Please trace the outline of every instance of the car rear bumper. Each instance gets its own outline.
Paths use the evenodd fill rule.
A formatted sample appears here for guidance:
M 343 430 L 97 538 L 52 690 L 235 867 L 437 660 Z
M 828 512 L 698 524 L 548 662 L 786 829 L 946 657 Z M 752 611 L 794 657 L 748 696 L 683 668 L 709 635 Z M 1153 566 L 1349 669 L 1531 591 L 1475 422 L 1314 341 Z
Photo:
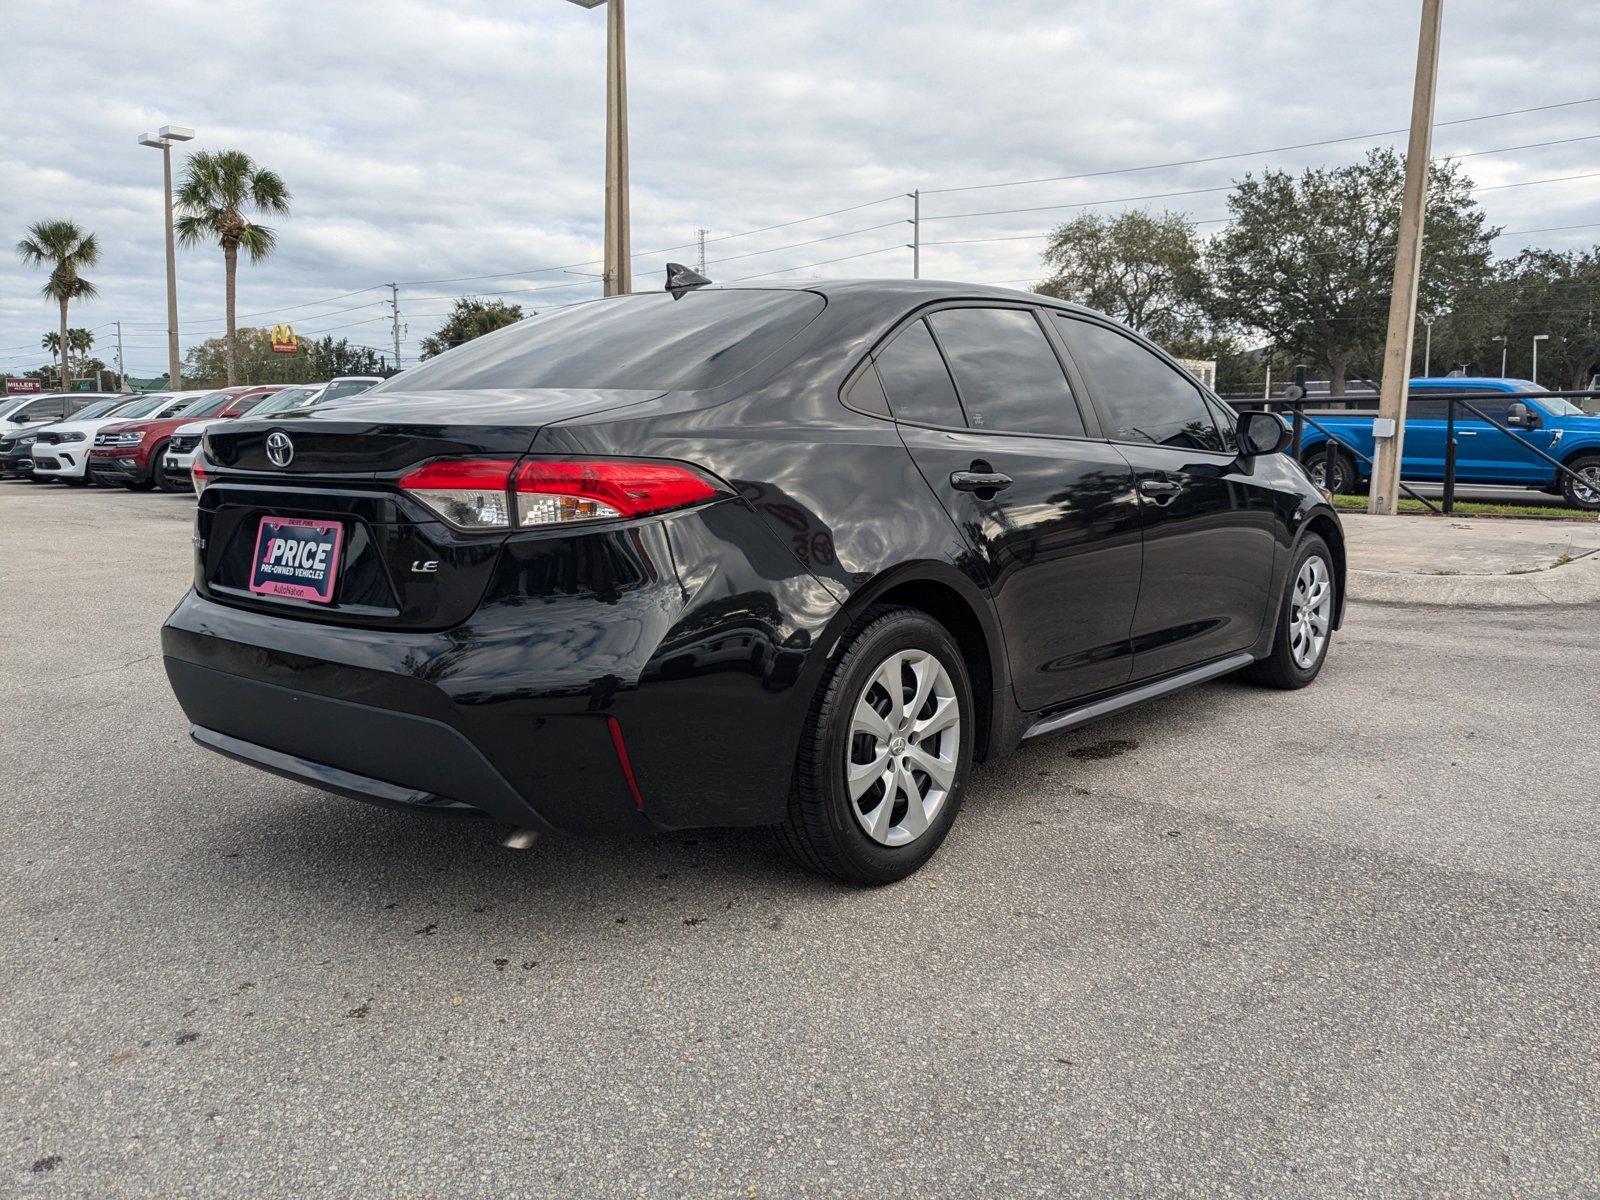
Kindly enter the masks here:
M 212 600 L 191 591 L 169 617 L 161 636 L 169 680 L 200 744 L 270 771 L 349 796 L 417 809 L 473 808 L 509 822 L 577 835 L 777 822 L 786 810 L 795 748 L 821 668 L 822 632 L 839 610 L 831 597 L 743 505 L 588 536 L 591 548 L 577 559 L 610 578 L 605 552 L 625 545 L 645 567 L 627 588 L 599 597 L 569 575 L 551 595 L 500 598 L 495 584 L 472 619 L 443 631 L 338 625 Z M 501 578 L 524 588 L 541 543 L 533 541 L 532 559 L 506 551 Z M 717 564 L 687 579 L 678 573 L 710 550 Z M 735 533 L 739 545 L 712 541 L 710 526 Z M 740 552 L 747 536 L 757 553 Z

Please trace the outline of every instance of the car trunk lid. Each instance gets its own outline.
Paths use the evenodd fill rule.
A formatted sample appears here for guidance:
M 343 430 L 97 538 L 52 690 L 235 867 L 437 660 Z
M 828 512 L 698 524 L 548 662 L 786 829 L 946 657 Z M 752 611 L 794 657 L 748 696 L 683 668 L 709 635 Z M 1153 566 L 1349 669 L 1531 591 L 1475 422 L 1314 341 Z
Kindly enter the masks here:
M 482 598 L 508 530 L 465 532 L 452 527 L 399 486 L 401 478 L 425 462 L 446 458 L 521 458 L 542 428 L 555 422 L 652 400 L 663 392 L 636 390 L 542 389 L 443 393 L 379 393 L 330 408 L 229 421 L 206 430 L 206 460 L 214 471 L 201 496 L 197 521 L 197 590 L 217 602 L 327 623 L 431 629 L 448 627 L 468 618 Z M 280 533 L 279 519 L 306 524 L 337 523 L 340 530 L 331 600 L 326 602 L 252 591 L 267 538 Z

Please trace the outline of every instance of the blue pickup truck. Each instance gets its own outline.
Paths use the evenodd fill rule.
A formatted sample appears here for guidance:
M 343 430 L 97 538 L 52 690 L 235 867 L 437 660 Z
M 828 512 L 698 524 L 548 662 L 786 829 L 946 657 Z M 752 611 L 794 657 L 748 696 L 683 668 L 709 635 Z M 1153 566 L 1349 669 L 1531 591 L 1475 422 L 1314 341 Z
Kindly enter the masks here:
M 1412 378 L 1403 443 L 1402 476 L 1405 481 L 1440 481 L 1444 479 L 1447 401 L 1434 397 L 1449 393 L 1472 393 L 1469 403 L 1515 434 L 1510 437 L 1458 406 L 1455 424 L 1457 482 L 1527 488 L 1562 495 L 1570 506 L 1600 512 L 1600 416 L 1587 414 L 1564 398 L 1541 395 L 1512 400 L 1511 394 L 1545 391 L 1527 380 L 1480 377 Z M 1315 481 L 1334 492 L 1365 491 L 1370 484 L 1370 464 L 1336 445 L 1309 423 L 1304 428 L 1301 457 Z M 1374 454 L 1373 413 L 1307 412 L 1339 441 L 1370 457 Z M 1530 448 L 1555 458 L 1584 481 L 1562 473 Z

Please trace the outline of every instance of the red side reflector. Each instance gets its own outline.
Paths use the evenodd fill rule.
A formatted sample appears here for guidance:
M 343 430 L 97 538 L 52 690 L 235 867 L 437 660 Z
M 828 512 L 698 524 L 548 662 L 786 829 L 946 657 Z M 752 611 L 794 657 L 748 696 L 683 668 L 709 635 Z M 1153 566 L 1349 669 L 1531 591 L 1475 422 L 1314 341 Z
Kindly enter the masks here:
M 607 723 L 612 743 L 624 778 L 631 796 L 638 811 L 644 812 L 644 802 L 631 765 L 620 724 L 614 716 L 607 716 Z

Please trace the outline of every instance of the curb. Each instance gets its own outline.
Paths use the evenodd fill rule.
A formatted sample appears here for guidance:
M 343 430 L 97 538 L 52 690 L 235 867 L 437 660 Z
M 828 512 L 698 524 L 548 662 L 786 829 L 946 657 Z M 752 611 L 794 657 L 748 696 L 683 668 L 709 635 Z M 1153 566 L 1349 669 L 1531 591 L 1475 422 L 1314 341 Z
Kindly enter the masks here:
M 1591 554 L 1573 562 L 1543 570 L 1511 575 L 1434 575 L 1350 569 L 1347 584 L 1349 600 L 1377 604 L 1495 608 L 1527 608 L 1549 606 L 1600 605 L 1600 554 Z

